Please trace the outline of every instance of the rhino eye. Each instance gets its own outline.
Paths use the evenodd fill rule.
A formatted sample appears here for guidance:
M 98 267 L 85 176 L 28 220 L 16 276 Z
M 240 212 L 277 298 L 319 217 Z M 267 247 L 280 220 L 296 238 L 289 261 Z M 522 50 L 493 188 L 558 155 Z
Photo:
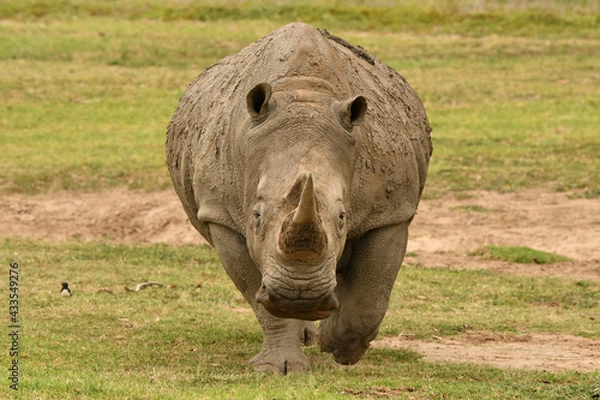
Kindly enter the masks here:
M 338 226 L 340 229 L 344 226 L 345 222 L 346 214 L 345 212 L 341 212 L 339 215 L 338 220 Z
M 254 224 L 256 228 L 260 227 L 260 224 L 261 214 L 258 210 L 254 210 L 253 212 Z
M 253 224 L 255 228 L 260 228 L 262 219 L 264 204 L 260 203 L 253 208 L 252 213 L 252 224 Z

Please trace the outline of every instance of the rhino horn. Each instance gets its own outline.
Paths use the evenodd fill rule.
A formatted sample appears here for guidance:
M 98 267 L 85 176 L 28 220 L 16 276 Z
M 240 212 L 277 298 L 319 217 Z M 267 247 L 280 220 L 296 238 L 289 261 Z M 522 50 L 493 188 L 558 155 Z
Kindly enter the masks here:
M 324 251 L 327 244 L 327 238 L 321 225 L 316 206 L 312 175 L 310 173 L 298 179 L 304 180 L 302 191 L 298 205 L 291 218 L 284 222 L 279 238 L 279 246 L 284 254 L 291 254 L 300 251 L 309 251 L 319 255 Z
M 292 224 L 317 224 L 317 214 L 312 175 L 309 173 L 306 177 L 298 206 L 293 216 Z

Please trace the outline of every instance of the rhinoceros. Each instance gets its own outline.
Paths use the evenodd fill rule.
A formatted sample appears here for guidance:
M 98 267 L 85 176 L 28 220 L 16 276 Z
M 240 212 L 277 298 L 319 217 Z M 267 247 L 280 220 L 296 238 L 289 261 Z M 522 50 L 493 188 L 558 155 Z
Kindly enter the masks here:
M 249 361 L 256 370 L 280 372 L 310 371 L 310 363 L 300 347 L 316 340 L 322 351 L 332 353 L 337 363 L 352 364 L 359 361 L 376 335 L 387 308 L 394 283 L 406 251 L 409 224 L 415 215 L 424 185 L 432 149 L 429 123 L 422 102 L 403 77 L 361 48 L 308 24 L 294 23 L 285 26 L 207 68 L 185 91 L 168 127 L 166 144 L 168 168 L 176 191 L 192 225 L 214 247 L 226 271 L 253 310 L 262 328 L 264 339 L 261 352 Z

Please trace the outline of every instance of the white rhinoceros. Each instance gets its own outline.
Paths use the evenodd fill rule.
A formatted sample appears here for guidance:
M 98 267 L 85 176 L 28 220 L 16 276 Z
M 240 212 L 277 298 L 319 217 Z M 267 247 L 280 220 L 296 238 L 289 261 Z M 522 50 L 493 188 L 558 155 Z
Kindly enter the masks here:
M 263 350 L 250 361 L 255 369 L 281 372 L 310 370 L 310 364 L 300 347 L 316 338 L 322 351 L 331 352 L 338 363 L 351 365 L 359 360 L 374 339 L 388 306 L 390 294 L 405 253 L 409 226 L 415 214 L 424 185 L 432 148 L 429 125 L 422 102 L 403 77 L 359 47 L 305 24 L 295 23 L 283 27 L 209 67 L 186 89 L 167 131 L 167 162 L 175 189 L 192 224 L 216 250 L 229 276 L 254 310 L 264 334 Z M 317 331 L 314 320 L 321 320 Z

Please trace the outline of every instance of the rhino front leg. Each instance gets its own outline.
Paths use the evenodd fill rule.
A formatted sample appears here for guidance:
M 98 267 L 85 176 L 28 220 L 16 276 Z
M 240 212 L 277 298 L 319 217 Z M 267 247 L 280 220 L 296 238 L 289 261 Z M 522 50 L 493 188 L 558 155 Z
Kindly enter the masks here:
M 261 352 L 251 359 L 250 362 L 254 369 L 261 371 L 270 371 L 281 374 L 286 374 L 290 372 L 305 372 L 310 371 L 310 362 L 301 349 L 302 344 L 309 344 L 317 334 L 314 324 L 306 321 L 278 318 L 267 312 L 255 299 L 255 295 L 261 284 L 262 279 L 261 274 L 252 260 L 247 249 L 245 238 L 238 233 L 220 225 L 210 224 L 210 238 L 226 271 L 246 300 L 251 306 L 262 328 L 264 339 Z
M 398 272 L 405 254 L 408 234 L 408 223 L 403 225 L 381 228 L 370 232 L 350 244 L 351 250 L 350 258 L 339 273 L 336 291 L 340 305 L 336 312 L 320 324 L 318 341 L 322 351 L 332 353 L 336 361 L 341 364 L 353 364 L 360 360 L 377 334 L 379 326 L 387 310 L 390 296 Z

